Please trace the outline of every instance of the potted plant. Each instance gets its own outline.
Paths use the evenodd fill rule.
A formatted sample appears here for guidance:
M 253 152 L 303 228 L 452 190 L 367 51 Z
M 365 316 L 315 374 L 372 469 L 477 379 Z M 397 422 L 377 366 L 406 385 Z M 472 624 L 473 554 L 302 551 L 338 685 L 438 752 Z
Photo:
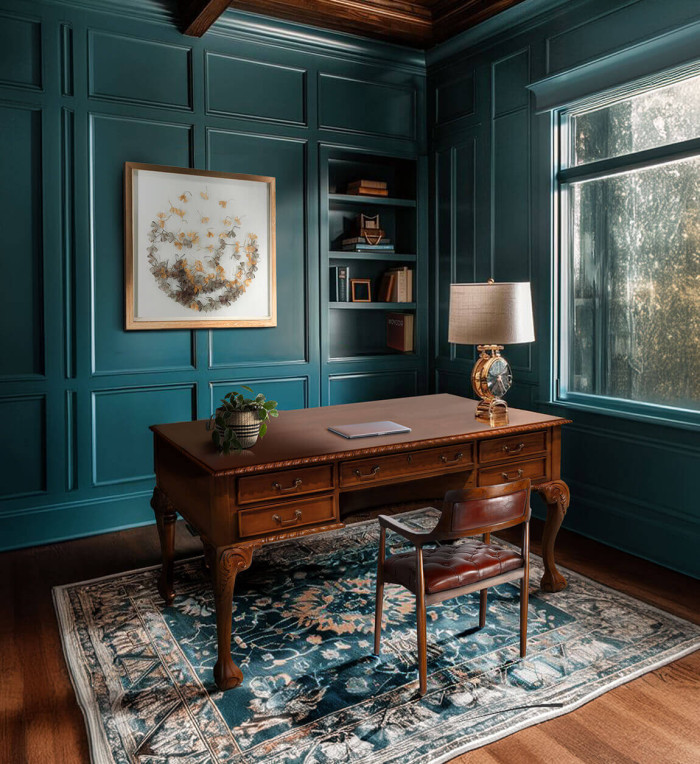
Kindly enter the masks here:
M 232 451 L 239 451 L 252 447 L 256 442 L 258 437 L 262 438 L 267 430 L 267 422 L 269 418 L 278 416 L 277 401 L 267 401 L 263 393 L 255 394 L 250 387 L 242 385 L 240 387 L 252 395 L 250 398 L 235 390 L 225 395 L 210 421 L 209 428 L 212 429 L 212 419 L 213 423 L 212 439 L 221 453 L 228 454 Z

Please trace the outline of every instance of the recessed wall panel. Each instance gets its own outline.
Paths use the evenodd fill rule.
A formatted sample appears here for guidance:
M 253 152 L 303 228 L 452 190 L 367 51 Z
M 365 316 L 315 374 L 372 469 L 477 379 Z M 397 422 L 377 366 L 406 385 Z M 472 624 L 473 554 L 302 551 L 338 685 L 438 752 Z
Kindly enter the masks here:
M 151 477 L 153 464 L 153 437 L 149 425 L 192 420 L 195 414 L 194 389 L 193 385 L 141 388 L 126 388 L 93 392 L 93 481 L 95 485 L 130 482 Z
M 42 142 L 41 111 L 0 106 L 0 149 L 2 156 L 0 178 L 0 208 L 4 220 L 2 238 L 2 281 L 4 286 L 0 309 L 0 377 L 27 377 L 44 374 L 43 297 L 43 270 L 42 249 L 43 227 L 42 166 Z M 59 235 L 55 236 L 55 250 L 59 248 Z
M 46 444 L 45 399 L 43 395 L 0 398 L 0 420 L 2 424 L 2 436 L 0 440 L 0 497 L 7 498 L 40 493 L 46 491 Z
M 300 125 L 306 123 L 305 93 L 306 71 L 298 69 L 213 53 L 207 53 L 206 60 L 207 84 L 207 109 L 213 113 L 285 122 Z
M 398 398 L 417 395 L 418 391 L 417 373 L 414 369 L 409 371 L 371 372 L 343 375 L 333 375 L 329 377 L 329 404 L 333 405 L 365 401 Z
M 192 335 L 188 330 L 141 331 L 124 331 L 124 221 L 123 202 L 124 162 L 129 161 L 184 167 L 190 166 L 191 126 L 93 115 L 91 122 L 92 142 L 92 170 L 91 175 L 93 206 L 92 232 L 94 359 L 94 373 L 107 373 L 187 368 L 192 366 Z
M 529 52 L 525 50 L 493 64 L 494 92 L 494 115 L 498 116 L 519 108 L 527 107 L 529 103 L 529 92 L 526 87 L 529 82 Z
M 436 106 L 435 123 L 444 124 L 474 113 L 474 99 L 475 95 L 474 76 L 471 72 L 461 77 L 441 84 L 436 89 Z
M 37 89 L 42 87 L 41 23 L 35 20 L 0 14 L 0 49 L 2 53 L 0 57 L 0 82 L 12 85 Z
M 319 123 L 322 128 L 381 135 L 398 138 L 413 139 L 416 134 L 415 91 L 412 87 L 346 78 L 322 73 L 319 77 Z
M 209 170 L 269 176 L 276 178 L 276 238 L 277 326 L 268 328 L 232 329 L 220 329 L 210 332 L 210 361 L 213 368 L 248 363 L 270 364 L 306 360 L 306 281 L 305 224 L 306 217 L 305 142 L 268 138 L 224 131 L 213 130 L 208 132 L 207 145 L 207 161 Z
M 179 46 L 92 30 L 89 34 L 89 93 L 91 97 L 105 98 L 181 108 L 191 108 L 191 84 L 190 71 L 191 51 L 188 47 Z
M 212 413 L 220 404 L 221 399 L 228 393 L 235 390 L 247 396 L 251 394 L 241 389 L 241 385 L 246 385 L 252 388 L 255 394 L 263 393 L 267 400 L 277 401 L 279 410 L 290 410 L 308 407 L 308 377 L 296 377 L 293 378 L 259 379 L 243 378 L 230 381 L 211 384 L 212 402 Z M 271 420 L 270 428 L 274 428 L 274 420 Z

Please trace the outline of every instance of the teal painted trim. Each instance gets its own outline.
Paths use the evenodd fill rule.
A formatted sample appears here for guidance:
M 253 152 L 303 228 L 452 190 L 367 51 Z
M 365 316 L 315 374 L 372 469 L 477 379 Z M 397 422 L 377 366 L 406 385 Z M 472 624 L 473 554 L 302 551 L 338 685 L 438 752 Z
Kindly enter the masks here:
M 471 54 L 473 49 L 483 44 L 492 42 L 494 37 L 505 33 L 509 38 L 524 33 L 550 19 L 555 11 L 567 9 L 580 4 L 567 0 L 525 0 L 516 5 L 457 35 L 427 51 L 426 62 L 428 69 L 434 69 L 438 66 L 444 66 L 451 59 L 466 53 Z
M 106 533 L 155 523 L 149 503 L 153 491 L 144 491 L 133 494 L 44 506 L 0 515 L 0 551 L 4 551 Z
M 425 69 L 425 53 L 414 48 L 371 40 L 351 34 L 331 31 L 236 10 L 228 8 L 206 34 L 207 40 L 215 35 L 237 40 L 256 43 L 311 54 L 356 61 L 372 64 L 384 64 L 391 63 L 405 71 L 424 75 Z M 158 0 L 122 0 L 118 4 L 105 0 L 41 0 L 41 4 L 69 7 L 124 17 L 168 24 L 177 29 L 180 20 L 174 10 L 178 3 Z M 183 36 L 183 41 L 197 39 Z
M 646 77 L 658 79 L 659 73 L 687 65 L 696 66 L 699 59 L 700 41 L 700 21 L 653 38 L 559 74 L 536 81 L 529 86 L 535 97 L 537 111 L 542 112 L 564 107 L 586 98 Z
M 646 423 L 696 431 L 700 431 L 700 412 L 691 410 L 668 407 L 599 396 L 593 396 L 571 393 L 566 396 L 550 403 L 575 411 L 583 411 Z

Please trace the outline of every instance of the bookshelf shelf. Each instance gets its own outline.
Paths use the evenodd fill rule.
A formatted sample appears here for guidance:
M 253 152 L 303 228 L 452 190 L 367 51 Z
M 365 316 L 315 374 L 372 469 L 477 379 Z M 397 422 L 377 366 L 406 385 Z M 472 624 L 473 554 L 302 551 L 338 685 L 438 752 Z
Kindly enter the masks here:
M 406 310 L 415 310 L 417 306 L 415 302 L 333 302 L 329 302 L 327 306 L 331 309 L 356 310 L 390 310 L 398 312 Z
M 384 253 L 378 252 L 360 252 L 328 251 L 328 258 L 335 260 L 359 260 L 376 261 L 399 262 L 417 262 L 417 254 Z
M 417 203 L 415 199 L 408 199 L 388 197 L 379 197 L 359 195 L 335 194 L 329 194 L 328 199 L 330 203 L 343 204 L 352 204 L 362 206 L 366 206 L 370 205 L 374 206 L 409 207 L 416 207 Z
M 321 152 L 321 270 L 325 283 L 321 284 L 321 333 L 325 382 L 322 386 L 323 403 L 348 402 L 340 391 L 353 390 L 359 401 L 369 391 L 382 390 L 380 397 L 424 392 L 428 378 L 427 359 L 427 290 L 428 276 L 426 224 L 426 210 L 417 190 L 425 184 L 427 168 L 424 158 L 372 153 L 355 147 L 327 146 Z M 361 238 L 361 216 L 379 219 L 377 227 L 384 231 L 383 238 L 395 251 L 343 251 L 343 241 Z M 388 189 L 389 197 L 345 194 L 347 188 L 362 181 L 380 183 Z M 369 284 L 373 302 L 354 302 L 342 299 L 351 296 L 351 282 L 356 279 Z M 379 302 L 389 294 L 396 299 L 399 294 L 412 302 Z M 396 273 L 395 279 L 386 280 L 389 272 Z M 392 318 L 393 313 L 406 315 Z

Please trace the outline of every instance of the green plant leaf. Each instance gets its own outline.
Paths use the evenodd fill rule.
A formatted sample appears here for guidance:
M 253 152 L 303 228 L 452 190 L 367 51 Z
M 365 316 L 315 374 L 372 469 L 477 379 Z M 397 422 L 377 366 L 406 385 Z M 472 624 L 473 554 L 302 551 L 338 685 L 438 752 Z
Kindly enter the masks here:
M 267 423 L 263 422 L 260 427 L 259 433 L 259 437 L 262 438 L 265 434 L 267 431 Z
M 271 410 L 267 413 L 269 413 L 269 416 L 276 417 L 280 416 L 279 415 L 279 412 L 275 410 Z
M 240 385 L 241 388 L 248 391 L 252 393 L 253 391 L 251 387 L 244 385 Z
M 268 401 L 264 403 L 264 407 L 266 410 L 275 409 L 276 409 L 277 405 L 277 401 Z

